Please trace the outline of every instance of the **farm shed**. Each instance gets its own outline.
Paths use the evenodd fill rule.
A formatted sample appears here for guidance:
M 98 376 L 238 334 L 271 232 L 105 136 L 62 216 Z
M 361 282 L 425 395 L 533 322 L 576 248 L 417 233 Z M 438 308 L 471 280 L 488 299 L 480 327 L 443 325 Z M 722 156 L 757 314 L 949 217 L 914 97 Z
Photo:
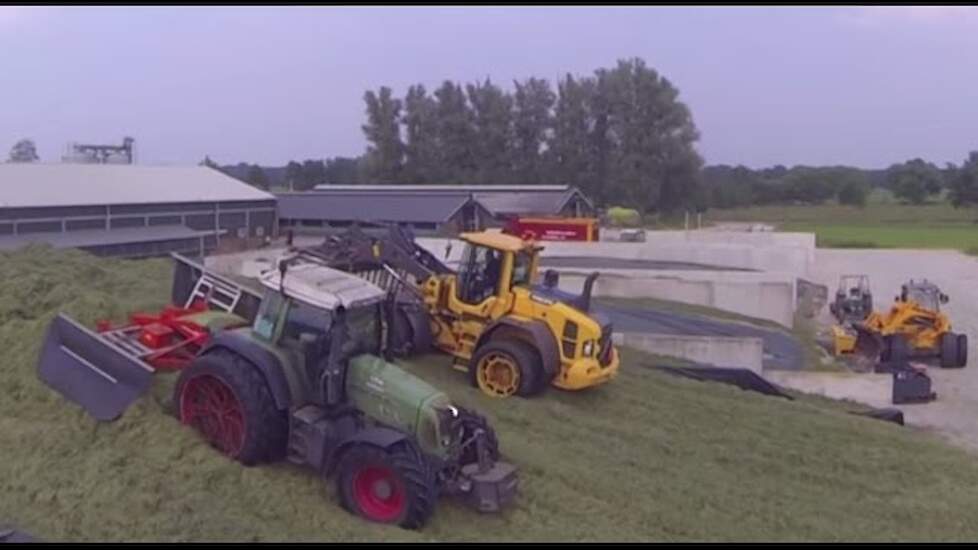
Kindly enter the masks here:
M 275 197 L 210 168 L 198 166 L 143 166 L 139 165 L 0 163 L 0 249 L 10 249 L 33 243 L 47 243 L 60 248 L 82 248 L 98 255 L 137 257 L 164 255 L 171 251 L 192 252 L 209 252 L 217 248 L 261 240 L 271 235 L 275 227 Z

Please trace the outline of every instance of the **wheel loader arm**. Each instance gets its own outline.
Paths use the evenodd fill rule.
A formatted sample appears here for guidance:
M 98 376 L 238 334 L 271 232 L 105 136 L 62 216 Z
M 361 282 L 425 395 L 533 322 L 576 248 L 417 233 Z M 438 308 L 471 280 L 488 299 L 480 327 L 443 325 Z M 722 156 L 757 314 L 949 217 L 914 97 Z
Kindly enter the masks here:
M 327 237 L 325 241 L 318 246 L 299 249 L 303 252 L 317 257 L 333 267 L 355 270 L 374 269 L 380 268 L 385 264 L 393 270 L 408 273 L 420 282 L 431 276 L 454 273 L 453 270 L 439 260 L 430 252 L 416 243 L 412 234 L 405 228 L 393 224 L 377 223 L 387 228 L 387 233 L 382 237 L 375 237 L 355 226 L 340 234 Z

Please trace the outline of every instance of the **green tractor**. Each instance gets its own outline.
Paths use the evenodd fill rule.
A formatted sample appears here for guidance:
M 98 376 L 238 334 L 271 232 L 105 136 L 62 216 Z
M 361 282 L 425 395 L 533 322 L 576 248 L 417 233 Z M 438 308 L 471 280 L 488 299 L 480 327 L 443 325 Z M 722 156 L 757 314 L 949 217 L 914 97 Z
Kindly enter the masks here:
M 61 315 L 51 327 L 40 361 L 41 378 L 94 415 L 115 416 L 149 386 L 143 379 L 153 372 L 152 352 L 144 348 L 168 326 L 183 330 L 199 322 L 214 325 L 182 368 L 174 390 L 174 404 L 180 421 L 195 428 L 217 450 L 247 466 L 282 459 L 312 468 L 324 477 L 334 477 L 341 502 L 348 511 L 372 521 L 419 529 L 429 518 L 440 494 L 460 496 L 466 503 L 483 512 L 497 512 L 513 499 L 519 482 L 515 466 L 501 461 L 495 433 L 482 416 L 454 405 L 447 395 L 388 361 L 384 352 L 389 301 L 384 291 L 361 278 L 298 258 L 287 259 L 259 278 L 265 293 L 260 296 L 213 274 L 177 255 L 173 298 L 186 306 L 150 331 L 146 325 L 120 341 L 122 331 L 93 333 Z M 185 341 L 177 338 L 157 344 L 168 353 Z M 112 414 L 98 409 L 115 398 L 120 404 Z M 206 294 L 199 289 L 204 278 L 209 284 Z M 201 311 L 203 302 L 220 306 Z M 214 299 L 223 288 L 225 300 Z

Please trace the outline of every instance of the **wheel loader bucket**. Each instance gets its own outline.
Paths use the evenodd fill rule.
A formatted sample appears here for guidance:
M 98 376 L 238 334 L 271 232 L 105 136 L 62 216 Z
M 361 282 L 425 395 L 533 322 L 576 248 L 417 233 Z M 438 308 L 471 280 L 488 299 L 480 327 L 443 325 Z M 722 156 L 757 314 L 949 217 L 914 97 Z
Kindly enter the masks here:
M 41 380 L 69 400 L 79 405 L 89 414 L 100 421 L 111 421 L 121 416 L 128 406 L 149 389 L 153 373 L 152 368 L 110 343 L 98 334 L 89 330 L 63 314 L 59 314 L 50 324 L 39 358 L 38 373 Z

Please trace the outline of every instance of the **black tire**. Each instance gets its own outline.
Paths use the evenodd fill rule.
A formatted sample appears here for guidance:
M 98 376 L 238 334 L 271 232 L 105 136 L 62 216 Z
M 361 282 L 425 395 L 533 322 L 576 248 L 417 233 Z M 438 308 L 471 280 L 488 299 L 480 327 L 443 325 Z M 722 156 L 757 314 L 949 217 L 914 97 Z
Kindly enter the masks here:
M 539 393 L 545 385 L 538 382 L 546 377 L 539 356 L 533 347 L 522 341 L 511 339 L 494 339 L 479 347 L 471 360 L 469 369 L 470 381 L 474 387 L 479 387 L 477 370 L 480 362 L 490 354 L 497 353 L 508 357 L 517 367 L 519 374 L 519 385 L 514 394 L 526 397 Z
M 469 410 L 461 409 L 460 414 L 462 415 L 463 433 L 462 441 L 467 440 L 474 434 L 476 429 L 481 429 L 485 432 L 489 458 L 494 462 L 499 460 L 500 455 L 497 435 L 484 416 Z M 470 464 L 478 461 L 477 447 L 473 445 L 463 450 L 460 459 L 460 465 Z
M 963 368 L 967 365 L 968 351 L 968 339 L 966 334 L 959 334 L 957 337 L 958 342 L 957 344 L 958 348 L 957 350 L 958 364 L 957 362 L 959 368 Z
M 959 358 L 958 341 L 957 334 L 948 332 L 941 335 L 940 344 L 940 364 L 941 368 L 954 368 L 958 367 Z
M 898 362 L 906 360 L 910 354 L 910 350 L 909 343 L 903 335 L 899 334 L 893 334 L 885 338 L 884 345 L 884 352 L 882 358 L 883 362 Z
M 353 514 L 378 523 L 395 524 L 408 529 L 418 529 L 426 524 L 433 512 L 437 496 L 437 486 L 430 469 L 417 447 L 409 442 L 400 442 L 384 450 L 374 445 L 356 444 L 343 454 L 337 470 L 337 485 L 343 507 Z M 390 495 L 386 497 L 378 496 L 369 481 L 381 474 L 383 480 L 392 486 Z
M 277 460 L 285 456 L 288 433 L 288 420 L 285 412 L 277 408 L 264 377 L 253 364 L 237 354 L 219 350 L 196 358 L 180 375 L 174 390 L 174 402 L 181 422 L 191 425 L 214 447 L 231 458 L 249 466 L 260 462 Z M 199 415 L 193 402 L 199 393 L 199 385 L 205 383 L 216 388 L 215 381 L 226 388 L 234 397 L 244 424 L 239 444 L 226 446 L 209 436 L 205 425 L 208 421 L 206 415 Z

